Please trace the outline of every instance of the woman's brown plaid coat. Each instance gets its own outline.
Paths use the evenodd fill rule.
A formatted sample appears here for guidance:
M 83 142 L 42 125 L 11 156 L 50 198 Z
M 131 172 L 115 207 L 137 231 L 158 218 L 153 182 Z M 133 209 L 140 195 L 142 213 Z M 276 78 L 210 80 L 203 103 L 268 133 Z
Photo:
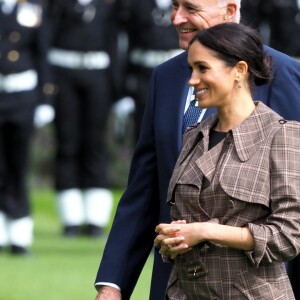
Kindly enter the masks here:
M 290 260 L 300 252 L 300 123 L 291 121 L 287 122 L 262 103 L 258 102 L 254 111 L 245 121 L 229 132 L 223 141 L 208 152 L 209 132 L 217 120 L 217 116 L 213 116 L 187 132 L 184 137 L 184 146 L 178 160 L 169 186 L 168 201 L 172 206 L 171 212 L 173 220 L 184 219 L 188 222 L 215 222 L 226 225 L 250 228 L 255 241 L 254 251 L 248 252 L 206 242 L 194 247 L 192 251 L 176 257 L 173 270 L 169 280 L 166 299 L 177 300 L 198 300 L 206 299 L 241 300 L 245 299 L 262 300 L 287 300 L 295 299 L 285 270 L 284 261 Z

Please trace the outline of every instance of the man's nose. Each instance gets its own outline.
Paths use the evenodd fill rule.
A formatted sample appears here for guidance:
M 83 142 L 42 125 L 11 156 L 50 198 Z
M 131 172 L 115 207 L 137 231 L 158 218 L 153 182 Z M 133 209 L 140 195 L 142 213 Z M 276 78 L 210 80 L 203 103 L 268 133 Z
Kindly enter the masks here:
M 183 9 L 179 7 L 180 8 L 176 8 L 178 9 L 172 11 L 171 18 L 171 20 L 174 26 L 179 25 L 186 22 L 187 18 L 186 17 L 186 13 L 185 15 L 184 9 Z

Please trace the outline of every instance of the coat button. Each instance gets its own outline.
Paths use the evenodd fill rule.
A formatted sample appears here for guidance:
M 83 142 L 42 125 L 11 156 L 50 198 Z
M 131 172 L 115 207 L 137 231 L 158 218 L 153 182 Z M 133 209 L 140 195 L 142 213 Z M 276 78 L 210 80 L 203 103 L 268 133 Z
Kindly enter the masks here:
M 10 50 L 7 56 L 8 60 L 12 62 L 17 62 L 15 61 L 19 60 L 20 54 L 19 52 L 15 50 L 11 50 L 11 52 Z
M 229 209 L 233 209 L 234 207 L 234 201 L 233 200 L 229 200 L 228 203 L 228 207 Z
M 15 31 L 14 31 L 10 33 L 9 38 L 10 41 L 15 43 L 19 41 L 21 36 L 21 34 L 19 32 Z

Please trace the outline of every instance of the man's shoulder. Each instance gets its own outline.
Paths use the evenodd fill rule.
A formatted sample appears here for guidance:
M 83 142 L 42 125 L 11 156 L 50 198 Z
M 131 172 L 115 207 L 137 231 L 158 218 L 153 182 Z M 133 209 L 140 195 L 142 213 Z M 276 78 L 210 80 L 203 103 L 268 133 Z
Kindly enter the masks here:
M 187 51 L 183 51 L 183 52 L 176 56 L 157 66 L 155 69 L 156 72 L 166 72 L 164 71 L 170 72 L 170 70 L 177 69 L 181 67 L 187 67 Z
M 295 63 L 299 65 L 300 66 L 299 62 L 297 61 L 292 57 L 286 54 L 268 46 L 264 45 L 264 51 L 265 51 L 267 55 L 271 56 L 274 63 L 277 64 L 277 63 L 284 64 Z

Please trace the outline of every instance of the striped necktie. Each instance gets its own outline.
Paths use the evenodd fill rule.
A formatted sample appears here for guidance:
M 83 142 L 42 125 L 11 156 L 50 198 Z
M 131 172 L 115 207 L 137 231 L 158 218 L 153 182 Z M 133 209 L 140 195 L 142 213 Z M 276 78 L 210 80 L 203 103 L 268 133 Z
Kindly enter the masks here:
M 185 114 L 184 115 L 183 120 L 182 133 L 183 131 L 183 134 L 187 127 L 197 123 L 201 113 L 202 109 L 196 105 L 197 100 L 194 99 L 190 101 L 190 104 Z M 193 95 L 193 99 L 195 97 L 194 93 Z

